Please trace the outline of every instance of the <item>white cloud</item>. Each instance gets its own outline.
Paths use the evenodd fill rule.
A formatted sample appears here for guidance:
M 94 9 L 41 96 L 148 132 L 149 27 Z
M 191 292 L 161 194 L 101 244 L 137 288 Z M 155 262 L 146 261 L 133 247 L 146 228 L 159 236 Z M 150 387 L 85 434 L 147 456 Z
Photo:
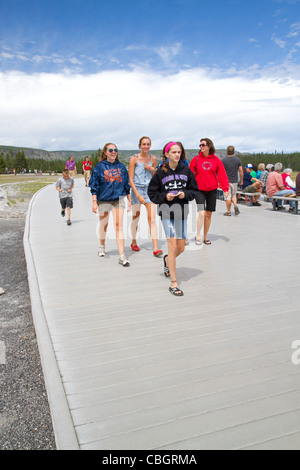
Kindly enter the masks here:
M 295 37 L 299 36 L 300 30 L 300 22 L 296 23 L 295 23 L 290 26 L 290 32 L 287 37 Z
M 286 41 L 283 40 L 279 38 L 276 38 L 274 35 L 272 38 L 273 42 L 281 48 L 282 48 L 282 49 L 286 47 Z
M 13 59 L 16 57 L 13 54 L 4 52 L 1 52 L 0 57 L 2 57 L 4 59 Z
M 154 50 L 160 57 L 164 62 L 168 64 L 171 61 L 181 52 L 182 48 L 182 44 L 181 43 L 177 43 L 172 46 L 162 46 L 158 48 L 154 48 Z
M 298 136 L 300 124 L 299 106 L 300 102 L 300 78 L 291 78 L 285 73 L 277 78 L 274 73 L 259 74 L 257 69 L 238 74 L 233 71 L 227 75 L 215 70 L 191 69 L 171 75 L 162 75 L 149 71 L 107 71 L 93 75 L 53 74 L 29 74 L 14 72 L 0 74 L 0 112 L 1 144 L 42 148 L 50 150 L 70 149 L 75 150 L 100 148 L 106 141 L 114 141 L 121 149 L 135 149 L 141 135 L 148 135 L 152 138 L 153 148 L 159 149 L 170 139 L 180 139 L 187 148 L 196 148 L 201 137 L 211 137 L 218 148 L 233 144 L 239 151 L 291 151 L 300 149 Z

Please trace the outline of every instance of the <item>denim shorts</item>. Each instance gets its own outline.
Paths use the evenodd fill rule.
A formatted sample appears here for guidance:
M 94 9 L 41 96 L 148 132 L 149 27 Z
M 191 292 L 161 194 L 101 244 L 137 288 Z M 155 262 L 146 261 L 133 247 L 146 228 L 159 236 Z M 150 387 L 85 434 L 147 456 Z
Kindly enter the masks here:
M 186 239 L 187 235 L 187 219 L 162 219 L 162 224 L 165 232 L 166 238 Z
M 148 186 L 145 186 L 141 187 L 136 187 L 137 190 L 140 196 L 144 197 L 146 203 L 151 203 L 151 200 L 149 199 L 148 192 Z M 131 190 L 131 197 L 132 205 L 137 204 L 141 204 L 135 195 L 132 189 Z

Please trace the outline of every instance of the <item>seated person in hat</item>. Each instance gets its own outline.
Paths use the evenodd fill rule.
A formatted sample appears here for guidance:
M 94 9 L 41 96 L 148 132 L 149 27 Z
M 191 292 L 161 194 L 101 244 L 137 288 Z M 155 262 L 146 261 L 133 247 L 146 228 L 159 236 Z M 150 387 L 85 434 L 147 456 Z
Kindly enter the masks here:
M 263 183 L 255 177 L 252 175 L 256 172 L 254 172 L 252 164 L 247 164 L 245 169 L 242 189 L 244 193 L 262 193 L 263 187 Z M 258 206 L 262 205 L 258 203 L 258 198 L 259 200 L 260 195 L 256 195 L 258 196 L 253 196 L 253 205 Z

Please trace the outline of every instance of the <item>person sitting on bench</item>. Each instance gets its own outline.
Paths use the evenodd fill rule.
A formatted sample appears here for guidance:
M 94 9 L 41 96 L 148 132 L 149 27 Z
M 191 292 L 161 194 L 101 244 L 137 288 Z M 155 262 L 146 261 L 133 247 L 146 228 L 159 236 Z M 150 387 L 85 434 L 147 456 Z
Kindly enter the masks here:
M 275 171 L 270 174 L 267 180 L 266 189 L 267 196 L 271 197 L 276 196 L 284 196 L 295 195 L 295 192 L 292 190 L 286 190 L 283 181 L 281 173 L 284 166 L 279 162 L 275 164 Z M 277 210 L 284 210 L 282 200 L 279 200 L 276 202 Z M 289 200 L 290 210 L 293 210 L 295 206 L 295 202 Z
M 243 183 L 242 189 L 244 193 L 262 193 L 263 187 L 263 183 L 259 180 L 251 175 L 252 171 L 253 173 L 253 168 L 252 164 L 247 164 L 245 169 Z M 254 196 L 253 197 L 253 205 L 256 206 L 261 206 L 261 204 L 257 202 L 261 194 Z

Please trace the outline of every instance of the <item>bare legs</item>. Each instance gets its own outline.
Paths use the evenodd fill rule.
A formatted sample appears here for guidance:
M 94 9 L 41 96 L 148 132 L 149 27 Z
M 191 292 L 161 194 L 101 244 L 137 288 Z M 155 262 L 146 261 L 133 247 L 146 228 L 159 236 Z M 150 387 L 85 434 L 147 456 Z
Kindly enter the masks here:
M 204 242 L 206 242 L 208 233 L 211 223 L 212 212 L 208 211 L 199 211 L 197 221 L 197 240 L 200 240 L 200 237 L 201 231 L 204 225 L 204 231 L 203 238 Z
M 227 211 L 229 214 L 231 211 L 231 206 L 233 203 L 234 207 L 234 209 L 237 205 L 237 197 L 235 196 L 233 196 L 230 200 L 226 199 L 226 203 Z
M 119 254 L 120 256 L 124 254 L 124 240 L 123 225 L 123 221 L 124 209 L 117 208 L 113 208 L 112 211 L 116 236 L 116 240 L 118 248 Z M 99 231 L 100 239 L 100 245 L 105 246 L 106 235 L 108 224 L 109 216 L 109 212 L 105 212 L 99 215 L 100 221 L 100 227 Z
M 156 221 L 156 205 L 152 203 L 146 203 L 145 206 L 147 211 L 148 223 L 152 240 L 153 245 L 153 249 L 155 252 L 158 248 L 158 245 Z M 138 224 L 140 216 L 140 212 L 141 204 L 136 204 L 132 206 L 132 222 L 131 226 L 132 240 L 132 244 L 133 246 L 137 245 L 136 235 L 137 235 Z
M 176 259 L 180 254 L 184 252 L 185 248 L 185 239 L 181 239 L 169 238 L 168 240 L 167 238 L 168 248 L 168 254 L 166 263 L 169 268 L 171 281 L 172 281 L 172 287 L 176 287 L 179 285 L 178 284 L 176 280 Z

